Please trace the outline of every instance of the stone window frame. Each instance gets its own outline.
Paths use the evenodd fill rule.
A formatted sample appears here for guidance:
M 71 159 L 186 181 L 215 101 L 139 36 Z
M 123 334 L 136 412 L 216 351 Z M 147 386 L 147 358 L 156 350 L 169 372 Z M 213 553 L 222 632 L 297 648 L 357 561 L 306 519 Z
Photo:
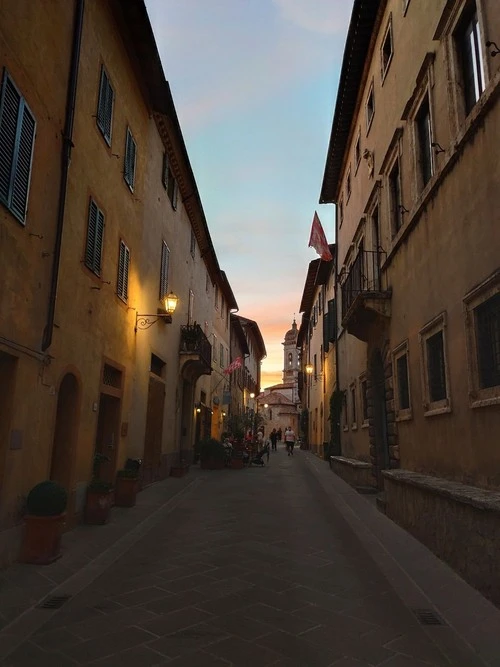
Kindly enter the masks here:
M 356 380 L 350 383 L 349 390 L 350 416 L 349 414 L 351 430 L 356 432 L 358 428 L 357 420 L 358 416 L 358 408 L 356 400 Z
M 375 108 L 374 83 L 373 77 L 368 88 L 368 92 L 366 98 L 365 105 L 366 127 L 366 135 L 368 135 L 372 125 L 376 109 Z M 370 107 L 371 109 L 371 115 L 370 112 Z
M 435 33 L 432 39 L 443 41 L 445 49 L 445 63 L 450 83 L 447 88 L 450 111 L 449 117 L 452 135 L 457 135 L 463 127 L 468 125 L 470 116 L 474 117 L 474 113 L 468 114 L 466 112 L 462 80 L 462 68 L 456 42 L 456 33 L 464 16 L 471 6 L 475 5 L 482 38 L 480 41 L 484 81 L 482 96 L 488 87 L 492 74 L 490 59 L 486 43 L 488 39 L 487 34 L 485 16 L 484 0 L 455 0 L 454 4 L 447 3 L 444 8 Z
M 412 397 L 410 372 L 409 342 L 407 338 L 397 346 L 392 352 L 393 387 L 395 411 L 395 418 L 398 422 L 411 420 L 413 418 L 412 403 Z M 409 408 L 400 408 L 399 401 L 399 388 L 397 368 L 397 362 L 402 356 L 406 356 L 407 373 L 408 383 Z
M 361 128 L 359 128 L 354 145 L 354 159 L 355 167 L 354 174 L 356 175 L 358 171 L 361 160 Z
M 406 16 L 411 0 L 402 0 L 403 10 L 403 16 Z
M 447 413 L 451 413 L 452 409 L 451 392 L 447 349 L 447 316 L 446 311 L 443 311 L 427 323 L 419 332 L 420 354 L 420 362 L 423 399 L 424 417 L 430 417 Z M 427 340 L 440 331 L 442 331 L 443 339 L 443 353 L 446 388 L 446 398 L 438 401 L 431 401 L 430 396 L 429 380 L 427 360 Z
M 394 216 L 392 212 L 390 178 L 397 160 L 398 161 L 399 173 L 400 205 L 404 207 L 403 174 L 402 172 L 403 158 L 403 128 L 398 127 L 395 131 L 381 166 L 380 173 L 383 179 L 383 186 L 386 194 L 385 199 L 385 213 L 384 218 L 390 223 L 390 237 L 394 245 L 405 227 L 407 222 L 401 209 L 401 223 L 398 229 L 396 228 Z M 378 211 L 380 215 L 381 207 Z M 380 227 L 378 231 L 382 232 Z
M 474 310 L 496 294 L 500 293 L 500 270 L 497 270 L 485 280 L 465 295 L 463 299 L 464 317 L 467 357 L 467 369 L 469 389 L 469 408 L 477 408 L 500 404 L 500 386 L 489 387 L 484 389 L 480 388 L 476 337 L 477 333 L 475 321 Z
M 337 205 L 339 228 L 340 229 L 343 223 L 344 217 L 344 201 L 343 197 L 340 197 Z
M 358 377 L 360 396 L 360 406 L 361 410 L 360 415 L 362 416 L 361 425 L 361 429 L 365 429 L 369 427 L 368 406 L 368 398 L 367 394 L 368 388 L 367 382 L 368 382 L 367 376 L 367 372 L 365 371 Z M 363 398 L 363 384 L 366 387 L 365 392 L 365 398 Z M 365 410 L 364 412 L 365 402 L 366 404 L 366 413 L 367 415 L 365 419 Z
M 342 404 L 342 413 L 343 431 L 345 432 L 349 431 L 348 407 L 347 402 L 347 392 L 345 389 L 343 393 Z
M 394 42 L 392 26 L 392 13 L 388 17 L 387 25 L 384 31 L 380 49 L 381 78 L 381 84 L 383 85 L 386 78 L 392 62 L 394 55 Z M 391 51 L 387 62 L 384 62 L 385 45 L 388 39 L 390 44 Z
M 412 179 L 413 201 L 417 200 L 427 188 L 430 188 L 438 167 L 433 145 L 435 124 L 433 97 L 433 90 L 435 82 L 434 73 L 434 53 L 427 53 L 417 76 L 417 85 L 403 112 L 401 120 L 408 122 L 411 131 L 409 132 L 410 152 L 412 156 Z M 430 148 L 431 168 L 431 178 L 424 184 L 420 162 L 420 142 L 418 134 L 417 119 L 426 97 L 428 101 L 430 121 L 430 132 L 431 144 Z
M 346 205 L 349 201 L 352 193 L 352 178 L 351 165 L 349 165 L 349 166 L 346 177 Z

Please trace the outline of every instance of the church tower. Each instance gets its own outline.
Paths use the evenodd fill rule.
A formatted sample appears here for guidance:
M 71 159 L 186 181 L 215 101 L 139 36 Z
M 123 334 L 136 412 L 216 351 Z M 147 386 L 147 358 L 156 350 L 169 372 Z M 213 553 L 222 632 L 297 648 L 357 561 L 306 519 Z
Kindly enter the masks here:
M 298 382 L 299 360 L 299 351 L 297 348 L 298 328 L 295 319 L 293 319 L 292 327 L 285 335 L 285 339 L 283 344 L 284 348 L 284 358 L 283 383 L 293 383 L 293 402 L 298 401 Z

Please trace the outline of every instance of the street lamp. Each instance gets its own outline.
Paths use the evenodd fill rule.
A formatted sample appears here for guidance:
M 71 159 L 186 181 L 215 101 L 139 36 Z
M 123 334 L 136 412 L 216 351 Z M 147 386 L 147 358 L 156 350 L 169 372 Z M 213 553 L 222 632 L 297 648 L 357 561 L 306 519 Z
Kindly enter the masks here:
M 305 370 L 308 375 L 312 375 L 314 369 L 312 364 L 309 363 L 305 365 Z
M 136 313 L 136 318 L 135 331 L 148 329 L 158 321 L 161 320 L 166 324 L 172 323 L 172 316 L 176 309 L 178 301 L 178 297 L 171 291 L 169 294 L 165 296 L 163 300 L 164 304 L 164 309 L 158 309 L 156 314 L 142 314 Z

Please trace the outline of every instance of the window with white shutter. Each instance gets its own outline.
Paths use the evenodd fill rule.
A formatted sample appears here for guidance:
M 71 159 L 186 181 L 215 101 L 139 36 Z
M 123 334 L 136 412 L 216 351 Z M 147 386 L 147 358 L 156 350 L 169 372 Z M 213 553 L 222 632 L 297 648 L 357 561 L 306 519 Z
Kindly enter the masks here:
M 104 213 L 98 207 L 95 201 L 91 198 L 89 208 L 87 238 L 85 256 L 85 265 L 94 273 L 99 277 L 101 273 L 101 268 L 103 241 L 104 223 Z
M 130 254 L 130 250 L 123 241 L 120 241 L 118 266 L 117 287 L 117 294 L 122 300 L 126 302 L 128 298 L 128 284 L 129 276 Z
M 159 291 L 159 299 L 162 300 L 165 298 L 168 292 L 168 275 L 169 265 L 170 251 L 166 243 L 163 240 L 162 244 L 161 257 L 160 284 Z
M 124 167 L 124 179 L 132 192 L 134 188 L 136 161 L 136 145 L 129 127 L 128 129 L 127 127 L 125 152 Z
M 36 123 L 33 114 L 5 69 L 0 94 L 0 200 L 23 225 L 25 223 L 31 172 Z
M 112 118 L 114 99 L 114 92 L 111 86 L 109 78 L 103 66 L 102 65 L 101 72 L 98 103 L 96 122 L 97 120 L 97 125 L 108 145 L 111 145 L 112 127 Z

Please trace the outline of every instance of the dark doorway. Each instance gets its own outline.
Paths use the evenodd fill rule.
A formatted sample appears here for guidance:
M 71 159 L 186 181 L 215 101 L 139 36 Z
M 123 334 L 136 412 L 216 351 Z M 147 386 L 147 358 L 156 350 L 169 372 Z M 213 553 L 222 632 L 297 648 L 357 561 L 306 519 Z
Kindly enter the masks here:
M 371 360 L 371 372 L 373 404 L 373 416 L 375 455 L 375 473 L 378 488 L 383 490 L 383 483 L 382 470 L 389 468 L 390 463 L 387 428 L 386 399 L 384 366 L 380 350 L 377 349 L 373 352 Z
M 72 373 L 68 373 L 64 377 L 59 387 L 53 443 L 51 465 L 50 479 L 58 482 L 65 488 L 69 495 L 71 491 L 74 455 L 77 436 L 77 429 L 79 398 L 79 391 L 77 379 Z
M 101 464 L 99 471 L 99 475 L 102 480 L 113 483 L 116 469 L 116 456 L 119 443 L 119 434 L 121 402 L 120 398 L 101 392 L 100 399 L 95 451 L 104 455 L 110 460 Z
M 1 500 L 1 490 L 3 487 L 3 480 L 5 472 L 6 456 L 10 446 L 10 433 L 12 413 L 14 404 L 14 396 L 17 362 L 17 358 L 6 353 L 0 352 L 0 502 Z
M 161 475 L 162 438 L 165 395 L 165 385 L 163 381 L 155 376 L 151 375 L 149 381 L 145 436 L 144 449 L 143 472 L 143 485 L 147 484 L 160 480 Z

